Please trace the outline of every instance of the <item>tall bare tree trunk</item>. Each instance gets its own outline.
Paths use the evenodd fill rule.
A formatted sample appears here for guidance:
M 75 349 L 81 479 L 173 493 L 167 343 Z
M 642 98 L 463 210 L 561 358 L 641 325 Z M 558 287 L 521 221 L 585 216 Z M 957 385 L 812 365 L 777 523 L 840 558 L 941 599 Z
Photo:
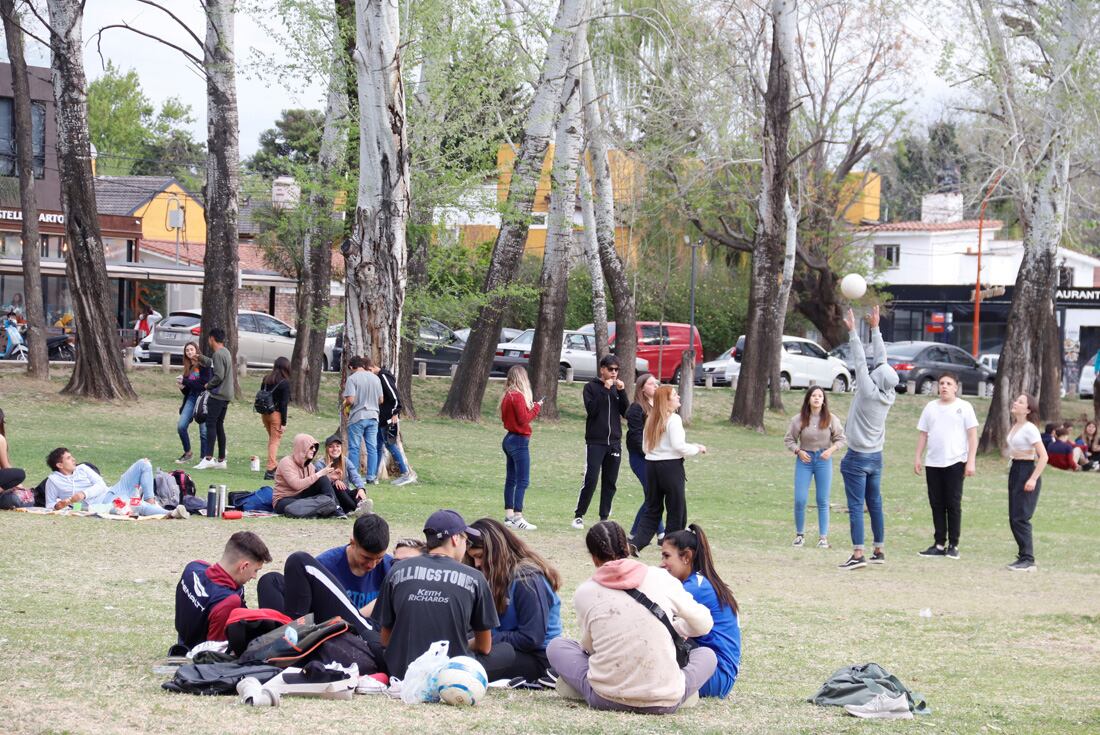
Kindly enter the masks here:
M 379 364 L 396 373 L 399 369 L 401 319 L 406 287 L 406 231 L 410 205 L 409 168 L 404 91 L 401 75 L 399 19 L 397 3 L 392 0 L 356 0 L 356 32 L 355 67 L 358 82 L 360 161 L 358 199 L 351 239 L 347 241 L 345 347 L 353 355 L 369 355 Z
M 540 278 L 540 294 L 538 318 L 529 363 L 531 385 L 536 395 L 547 397 L 541 414 L 550 419 L 558 419 L 557 394 L 566 302 L 568 295 L 568 278 L 574 233 L 573 221 L 576 209 L 577 180 L 581 149 L 581 124 L 580 111 L 581 93 L 579 60 L 587 47 L 585 38 L 586 24 L 580 24 L 570 56 L 570 63 L 564 85 L 551 174 L 551 194 L 548 218 L 547 237 Z
M 1060 422 L 1062 418 L 1061 399 L 1063 364 L 1063 338 L 1051 303 L 1050 307 L 1046 310 L 1046 322 L 1043 332 L 1042 363 L 1039 394 L 1040 414 L 1044 422 Z
M 409 290 L 423 288 L 427 283 L 428 250 L 432 234 L 431 212 L 429 208 L 418 207 L 413 199 L 410 214 L 409 245 L 407 268 L 408 286 Z M 409 418 L 417 418 L 412 388 L 415 363 L 416 340 L 418 336 L 419 313 L 407 313 L 405 317 L 405 325 L 403 330 L 400 360 L 401 371 L 397 374 L 399 391 L 403 411 Z
M 599 95 L 592 60 L 585 57 L 582 73 L 583 110 L 588 147 L 593 173 L 593 202 L 598 251 L 605 281 L 611 293 L 615 318 L 615 353 L 620 361 L 620 375 L 629 396 L 633 395 L 637 351 L 636 310 L 634 295 L 627 278 L 623 261 L 616 248 L 616 224 L 614 210 L 614 192 L 609 160 L 609 147 L 608 138 L 599 104 Z
M 14 104 L 14 127 L 20 190 L 20 203 L 22 215 L 21 231 L 23 244 L 22 256 L 28 351 L 28 374 L 34 379 L 47 380 L 49 376 L 48 352 L 46 346 L 46 327 L 41 275 L 37 203 L 33 162 L 32 121 L 31 100 L 20 18 L 15 9 L 15 0 L 0 0 L 0 6 L 11 69 Z
M 48 7 L 51 29 L 52 71 L 56 109 L 58 166 L 68 245 L 66 252 L 66 273 L 74 306 L 78 343 L 76 362 L 71 379 L 62 392 L 97 399 L 137 399 L 124 370 L 122 353 L 117 334 L 117 322 L 109 293 L 103 243 L 97 217 L 87 120 L 86 80 L 83 66 L 82 15 L 83 3 L 78 0 L 49 0 Z
M 784 262 L 783 261 L 782 278 L 779 288 L 779 313 L 782 321 L 779 330 L 781 336 L 784 331 L 786 314 L 787 315 L 796 255 L 797 233 L 797 216 L 788 194 L 784 202 L 784 214 L 786 221 Z M 769 409 L 774 411 L 783 412 L 784 408 L 779 381 L 781 373 L 782 349 L 776 350 L 771 372 L 769 391 L 770 398 Z
M 584 247 L 585 259 L 591 282 L 594 333 L 597 362 L 609 353 L 607 306 L 603 273 L 601 265 L 591 183 L 583 158 L 578 171 L 584 233 Z
M 292 396 L 296 405 L 310 412 L 317 410 L 331 289 L 332 261 L 332 200 L 330 187 L 336 174 L 346 160 L 347 82 L 345 75 L 345 52 L 340 40 L 339 22 L 334 27 L 334 47 L 317 174 L 321 184 L 310 198 L 311 224 L 303 243 L 303 278 L 299 281 L 300 303 L 297 318 L 297 332 L 292 358 Z
M 795 27 L 795 0 L 772 0 L 770 12 L 773 30 L 767 88 L 764 95 L 765 108 L 761 192 L 758 202 L 756 236 L 753 250 L 745 348 L 731 417 L 732 421 L 762 431 L 767 385 L 777 366 L 783 323 L 780 292 L 786 246 L 786 204 L 788 192 L 789 155 L 787 150 L 791 112 L 791 92 L 790 85 Z
M 205 0 L 206 30 L 203 65 L 206 73 L 208 130 L 206 183 L 204 187 L 207 234 L 202 301 L 203 350 L 209 351 L 204 339 L 213 327 L 225 329 L 227 346 L 236 360 L 239 345 L 237 324 L 239 256 L 238 249 L 239 136 L 237 96 L 235 77 L 235 30 L 236 0 Z M 237 373 L 234 369 L 233 377 L 236 395 L 240 395 Z
M 555 127 L 559 102 L 577 27 L 588 14 L 589 0 L 561 0 L 543 64 L 542 72 L 526 120 L 523 138 L 512 173 L 508 197 L 483 290 L 491 296 L 479 311 L 441 413 L 455 419 L 478 420 L 482 402 L 508 299 L 497 294 L 500 289 L 514 282 L 524 250 L 535 194 L 550 137 Z

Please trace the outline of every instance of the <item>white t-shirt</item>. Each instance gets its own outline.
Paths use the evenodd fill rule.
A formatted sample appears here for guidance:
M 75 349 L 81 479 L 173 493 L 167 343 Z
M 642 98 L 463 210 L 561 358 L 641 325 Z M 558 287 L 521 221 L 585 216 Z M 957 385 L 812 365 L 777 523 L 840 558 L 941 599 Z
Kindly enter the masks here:
M 931 467 L 948 467 L 968 459 L 968 430 L 979 425 L 972 405 L 961 399 L 956 399 L 948 404 L 938 400 L 928 403 L 923 410 L 918 423 L 918 430 L 928 434 L 927 440 L 925 465 Z
M 1030 422 L 1027 422 L 1018 428 L 1014 427 L 1010 430 L 1007 441 L 1008 447 L 1010 454 L 1017 454 L 1026 456 L 1035 457 L 1034 445 L 1042 441 L 1038 428 Z

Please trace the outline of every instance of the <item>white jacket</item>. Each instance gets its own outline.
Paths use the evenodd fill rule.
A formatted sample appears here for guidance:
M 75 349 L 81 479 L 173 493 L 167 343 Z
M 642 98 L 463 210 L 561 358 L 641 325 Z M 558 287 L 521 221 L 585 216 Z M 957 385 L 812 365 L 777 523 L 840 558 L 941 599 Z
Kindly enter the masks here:
M 657 445 L 646 452 L 645 458 L 652 461 L 665 460 L 673 460 L 698 454 L 701 446 L 686 441 L 686 436 L 681 417 L 674 412 L 668 418 L 665 429 Z

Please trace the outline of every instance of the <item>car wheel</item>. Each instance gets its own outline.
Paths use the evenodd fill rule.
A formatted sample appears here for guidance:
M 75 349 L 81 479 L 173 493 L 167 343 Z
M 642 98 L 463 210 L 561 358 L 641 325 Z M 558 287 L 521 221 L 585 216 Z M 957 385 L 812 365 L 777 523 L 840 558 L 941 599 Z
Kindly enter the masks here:
M 995 385 L 994 381 L 987 381 L 985 386 L 986 388 L 986 397 L 992 398 L 994 394 L 994 385 Z
M 918 387 L 918 392 L 923 395 L 933 395 L 936 391 L 936 381 L 929 377 L 922 379 Z
M 848 388 L 848 380 L 842 375 L 837 375 L 832 384 L 831 391 L 836 392 L 846 392 Z
M 670 384 L 678 385 L 680 381 L 681 370 L 679 366 L 674 371 L 672 375 L 670 380 Z
M 559 380 L 563 381 L 567 379 L 567 373 L 569 366 L 565 364 L 559 364 Z
M 786 392 L 791 390 L 791 380 L 789 375 L 785 373 L 781 373 L 780 378 L 779 387 L 781 392 Z
M 57 354 L 60 361 L 75 361 L 76 357 L 75 353 L 75 349 L 73 345 L 66 343 L 58 348 Z

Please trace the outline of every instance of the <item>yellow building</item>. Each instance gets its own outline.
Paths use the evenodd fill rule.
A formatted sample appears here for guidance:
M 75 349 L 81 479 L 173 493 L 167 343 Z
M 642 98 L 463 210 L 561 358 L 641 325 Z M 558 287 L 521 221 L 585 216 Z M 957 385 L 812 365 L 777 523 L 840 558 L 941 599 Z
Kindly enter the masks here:
M 97 205 L 101 212 L 136 217 L 142 220 L 142 239 L 139 247 L 174 256 L 177 239 L 180 246 L 180 261 L 187 262 L 191 245 L 205 246 L 207 233 L 202 203 L 193 195 L 184 189 L 174 178 L 166 176 L 100 176 L 95 179 Z

